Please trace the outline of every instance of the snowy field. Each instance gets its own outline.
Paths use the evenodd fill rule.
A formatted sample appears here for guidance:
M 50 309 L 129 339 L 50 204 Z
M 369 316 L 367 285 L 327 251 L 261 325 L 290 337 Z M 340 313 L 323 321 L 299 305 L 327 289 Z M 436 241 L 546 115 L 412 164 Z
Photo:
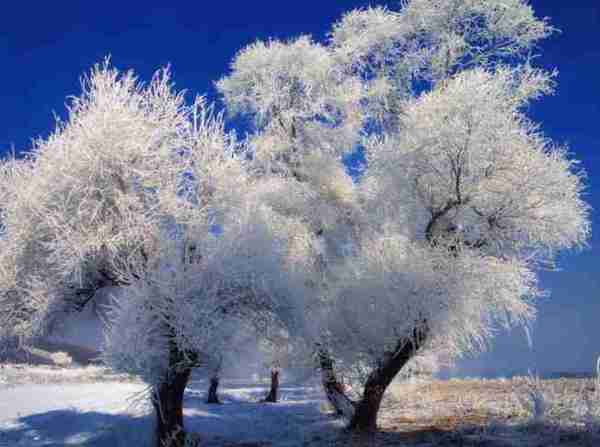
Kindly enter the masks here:
M 594 380 L 562 379 L 535 383 L 524 379 L 508 380 L 474 380 L 424 381 L 394 385 L 386 397 L 380 418 L 381 431 L 373 436 L 352 436 L 343 430 L 343 421 L 334 418 L 323 401 L 323 396 L 318 386 L 282 384 L 280 404 L 257 404 L 266 392 L 266 386 L 224 381 L 221 394 L 224 405 L 204 404 L 206 383 L 200 380 L 193 381 L 186 396 L 185 409 L 187 429 L 200 434 L 201 445 L 212 446 L 384 446 L 410 445 L 415 446 L 480 446 L 498 447 L 521 446 L 600 446 L 598 404 Z M 0 447 L 34 447 L 43 446 L 142 446 L 150 444 L 152 417 L 144 398 L 145 384 L 120 376 L 111 375 L 99 367 L 63 369 L 46 367 L 3 366 L 0 370 Z
M 145 385 L 122 376 L 112 376 L 99 367 L 91 367 L 76 369 L 61 369 L 42 367 L 20 367 L 5 366 L 0 372 L 0 447 L 21 446 L 27 447 L 75 445 L 105 447 L 148 445 L 153 416 L 145 398 Z M 302 445 L 321 440 L 324 434 L 335 435 L 342 426 L 341 422 L 321 414 L 322 393 L 318 387 L 281 385 L 281 402 L 275 405 L 257 403 L 267 393 L 267 386 L 250 386 L 237 382 L 227 384 L 219 392 L 224 405 L 205 405 L 206 381 L 192 381 L 186 395 L 185 408 L 185 422 L 189 431 L 202 433 L 202 445 L 226 446 L 231 445 Z

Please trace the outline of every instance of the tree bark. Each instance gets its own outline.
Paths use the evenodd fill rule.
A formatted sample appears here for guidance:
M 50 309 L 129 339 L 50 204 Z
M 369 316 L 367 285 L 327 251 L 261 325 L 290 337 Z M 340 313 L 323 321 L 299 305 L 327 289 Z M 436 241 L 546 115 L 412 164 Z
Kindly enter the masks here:
M 269 394 L 264 398 L 263 402 L 273 403 L 277 403 L 278 401 L 279 376 L 279 372 L 276 368 L 271 371 L 271 385 Z
M 354 413 L 354 403 L 345 393 L 343 385 L 337 380 L 334 369 L 334 361 L 326 350 L 321 347 L 318 352 L 319 364 L 321 370 L 322 382 L 325 393 L 328 400 L 336 412 L 337 415 L 351 418 Z
M 388 375 L 380 368 L 370 375 L 365 386 L 361 400 L 357 403 L 354 414 L 350 422 L 350 428 L 354 430 L 371 432 L 377 430 L 377 417 L 383 396 L 391 380 L 387 380 Z M 391 369 L 386 366 L 384 369 Z M 394 375 L 401 369 L 399 368 Z
M 185 435 L 183 420 L 183 405 L 184 393 L 190 377 L 192 369 L 188 366 L 183 366 L 184 354 L 173 346 L 170 351 L 169 360 L 169 370 L 162 382 L 157 385 L 152 398 L 152 402 L 156 415 L 156 447 L 184 447 L 186 434 Z
M 377 417 L 385 391 L 396 376 L 421 347 L 426 338 L 426 329 L 415 329 L 413 339 L 399 342 L 397 348 L 387 356 L 378 368 L 371 372 L 366 382 L 361 400 L 357 403 L 354 414 L 350 422 L 350 426 L 351 430 L 372 432 L 377 430 Z
M 207 404 L 221 404 L 217 394 L 219 383 L 219 376 L 215 376 L 210 379 L 210 385 L 208 393 L 207 402 Z

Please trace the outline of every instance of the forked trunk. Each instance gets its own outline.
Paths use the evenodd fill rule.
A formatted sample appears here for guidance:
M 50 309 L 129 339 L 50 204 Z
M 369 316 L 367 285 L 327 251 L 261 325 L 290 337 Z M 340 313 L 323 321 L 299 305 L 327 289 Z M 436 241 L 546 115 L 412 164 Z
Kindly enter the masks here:
M 385 373 L 378 369 L 370 375 L 365 386 L 361 400 L 356 405 L 354 414 L 350 422 L 350 428 L 359 431 L 366 431 L 371 432 L 377 430 L 377 418 L 383 396 L 391 380 L 388 381 Z M 393 375 L 397 374 L 401 368 L 399 368 Z
M 169 357 L 169 371 L 165 378 L 156 388 L 152 397 L 152 402 L 156 415 L 156 447 L 184 447 L 186 434 L 185 435 L 183 420 L 183 402 L 185 390 L 191 374 L 191 368 L 183 365 L 183 361 L 184 357 L 183 353 L 176 348 L 172 346 Z
M 273 403 L 277 403 L 278 401 L 279 376 L 279 371 L 274 368 L 271 372 L 271 385 L 269 394 L 265 397 L 264 402 Z
M 219 383 L 219 376 L 215 376 L 210 379 L 210 384 L 208 392 L 207 403 L 208 404 L 219 404 L 221 403 L 218 397 L 218 392 L 217 394 Z
M 371 432 L 377 430 L 377 418 L 383 397 L 386 390 L 392 381 L 401 370 L 416 353 L 426 339 L 426 329 L 415 329 L 413 339 L 400 342 L 396 350 L 388 355 L 378 368 L 371 373 L 366 381 L 362 397 L 355 407 L 355 411 L 350 423 L 350 428 L 354 430 Z
M 328 400 L 338 415 L 350 418 L 354 415 L 354 403 L 346 394 L 343 386 L 337 379 L 334 369 L 334 361 L 326 350 L 322 348 L 318 350 L 319 365 L 321 370 L 322 382 L 325 393 Z

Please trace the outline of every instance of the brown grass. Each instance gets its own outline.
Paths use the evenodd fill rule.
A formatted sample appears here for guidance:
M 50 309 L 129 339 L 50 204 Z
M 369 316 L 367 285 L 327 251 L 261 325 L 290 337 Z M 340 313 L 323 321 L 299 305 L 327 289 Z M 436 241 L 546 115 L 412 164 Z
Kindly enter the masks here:
M 395 384 L 388 391 L 380 413 L 378 433 L 368 435 L 344 434 L 334 445 L 353 447 L 386 447 L 406 445 L 439 446 L 485 446 L 489 447 L 544 446 L 579 446 L 600 447 L 600 439 L 592 438 L 584 431 L 578 417 L 582 396 L 595 392 L 593 380 L 577 379 L 562 379 L 541 381 L 544 393 L 549 399 L 548 415 L 542 423 L 533 424 L 526 403 L 527 380 L 523 377 L 510 380 L 458 380 Z

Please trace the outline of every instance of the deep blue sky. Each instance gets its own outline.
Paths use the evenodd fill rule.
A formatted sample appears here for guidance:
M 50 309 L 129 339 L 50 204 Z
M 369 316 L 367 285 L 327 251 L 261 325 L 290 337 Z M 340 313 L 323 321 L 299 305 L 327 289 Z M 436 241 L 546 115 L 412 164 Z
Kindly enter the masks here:
M 53 112 L 64 116 L 65 96 L 78 94 L 80 76 L 109 53 L 118 68 L 132 68 L 145 80 L 157 69 L 171 63 L 176 84 L 192 92 L 214 96 L 213 82 L 227 71 L 230 60 L 239 49 L 259 38 L 285 38 L 309 32 L 319 40 L 325 36 L 332 22 L 340 17 L 343 11 L 369 4 L 358 0 L 305 0 L 301 2 L 261 0 L 132 2 L 126 1 L 46 1 L 23 0 L 4 2 L 0 17 L 0 152 L 5 152 L 13 145 L 19 151 L 29 148 L 32 138 L 47 135 L 54 125 Z M 531 114 L 541 122 L 548 135 L 558 141 L 567 143 L 588 172 L 588 200 L 596 210 L 600 204 L 600 14 L 600 2 L 596 0 L 532 0 L 537 16 L 548 16 L 562 32 L 543 44 L 540 64 L 559 67 L 560 75 L 557 95 L 544 99 L 532 108 Z M 543 370 L 589 370 L 596 356 L 600 355 L 600 249 L 594 234 L 589 250 L 561 257 L 562 272 L 542 273 L 542 285 L 552 290 L 552 296 L 540 305 L 539 319 L 534 330 L 535 354 L 530 354 L 521 332 L 512 335 L 500 334 L 492 350 L 478 359 L 464 363 L 461 370 L 468 372 L 496 369 L 499 374 L 535 366 Z M 394 7 L 397 1 L 373 2 Z M 594 228 L 599 221 L 594 213 Z

